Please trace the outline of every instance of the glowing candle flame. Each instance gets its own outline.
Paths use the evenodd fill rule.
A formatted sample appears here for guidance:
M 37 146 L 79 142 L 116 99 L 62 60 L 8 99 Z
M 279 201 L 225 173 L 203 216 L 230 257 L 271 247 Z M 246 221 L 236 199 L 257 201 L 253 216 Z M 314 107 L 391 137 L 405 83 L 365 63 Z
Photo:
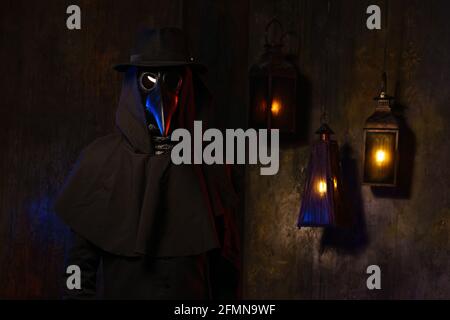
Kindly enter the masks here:
M 337 189 L 337 180 L 335 176 L 333 179 L 334 190 L 335 189 Z
M 324 180 L 320 180 L 317 185 L 317 191 L 319 192 L 320 196 L 322 196 L 326 193 L 327 189 L 327 185 L 325 181 Z
M 384 164 L 386 162 L 387 158 L 387 156 L 385 151 L 380 149 L 381 150 L 377 150 L 375 154 L 375 158 L 376 164 L 380 166 Z
M 277 116 L 279 113 L 281 109 L 281 103 L 277 100 L 273 100 L 272 102 L 271 111 L 274 116 Z

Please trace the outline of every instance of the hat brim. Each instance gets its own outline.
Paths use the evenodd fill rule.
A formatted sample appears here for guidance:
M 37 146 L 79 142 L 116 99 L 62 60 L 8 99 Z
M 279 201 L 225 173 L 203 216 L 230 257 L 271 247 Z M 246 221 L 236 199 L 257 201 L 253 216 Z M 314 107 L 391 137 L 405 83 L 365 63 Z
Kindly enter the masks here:
M 207 67 L 200 63 L 195 62 L 177 61 L 152 61 L 150 62 L 139 62 L 118 64 L 113 67 L 116 71 L 121 72 L 125 72 L 128 68 L 133 66 L 136 67 L 168 67 L 185 66 L 189 66 L 201 73 L 207 72 Z

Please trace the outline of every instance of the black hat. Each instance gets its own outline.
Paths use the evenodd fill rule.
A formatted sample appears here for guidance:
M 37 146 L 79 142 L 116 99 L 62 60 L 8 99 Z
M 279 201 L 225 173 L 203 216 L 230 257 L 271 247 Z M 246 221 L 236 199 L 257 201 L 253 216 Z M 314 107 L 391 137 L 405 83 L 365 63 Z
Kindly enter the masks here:
M 186 38 L 182 30 L 178 28 L 168 27 L 159 29 L 145 29 L 138 33 L 137 40 L 134 48 L 131 53 L 130 62 L 116 65 L 114 69 L 123 73 L 129 66 L 146 67 L 157 67 L 180 66 L 188 65 L 202 72 L 206 71 L 206 67 L 202 64 L 197 62 L 191 55 L 190 57 Z

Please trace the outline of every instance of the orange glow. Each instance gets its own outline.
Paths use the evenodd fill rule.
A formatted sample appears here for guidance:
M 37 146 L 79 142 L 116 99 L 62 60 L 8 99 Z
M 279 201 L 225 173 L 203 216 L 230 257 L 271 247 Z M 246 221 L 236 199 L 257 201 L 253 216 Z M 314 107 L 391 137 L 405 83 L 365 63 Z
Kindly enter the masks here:
M 324 180 L 320 180 L 317 184 L 317 190 L 320 196 L 322 196 L 326 193 L 327 189 L 327 185 L 325 181 Z
M 334 189 L 337 189 L 337 178 L 335 177 L 334 176 L 333 181 Z
M 388 160 L 388 156 L 387 152 L 381 149 L 377 149 L 375 153 L 375 163 L 379 166 L 381 166 L 385 164 Z
M 272 102 L 271 111 L 274 116 L 277 116 L 279 113 L 281 109 L 281 103 L 277 100 L 274 99 Z

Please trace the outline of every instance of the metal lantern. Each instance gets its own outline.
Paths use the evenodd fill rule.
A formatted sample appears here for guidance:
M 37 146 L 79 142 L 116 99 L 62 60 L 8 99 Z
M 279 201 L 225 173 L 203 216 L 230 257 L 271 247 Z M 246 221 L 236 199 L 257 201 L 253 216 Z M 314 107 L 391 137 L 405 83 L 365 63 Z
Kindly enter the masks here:
M 251 128 L 279 129 L 282 135 L 295 135 L 297 132 L 297 116 L 296 112 L 297 104 L 297 79 L 298 75 L 297 70 L 294 64 L 288 60 L 282 52 L 282 41 L 285 34 L 281 34 L 277 42 L 270 44 L 268 34 L 271 26 L 278 24 L 282 30 L 281 24 L 278 20 L 274 19 L 266 26 L 266 33 L 264 51 L 258 62 L 251 67 L 249 72 L 250 94 L 249 124 Z
M 339 157 L 339 150 L 337 142 L 329 137 L 334 133 L 327 124 L 323 124 L 316 132 L 320 137 L 318 141 L 313 145 L 309 161 L 307 175 L 297 226 L 300 227 L 323 227 L 336 225 L 339 218 L 341 207 L 341 193 L 342 188 Z
M 396 118 L 392 113 L 390 104 L 393 97 L 386 95 L 386 75 L 384 72 L 383 77 L 383 82 L 381 92 L 379 96 L 374 99 L 377 101 L 376 111 L 367 119 L 364 129 L 363 176 L 363 183 L 367 185 L 392 187 L 396 186 L 397 180 L 398 147 L 399 133 L 399 124 Z

